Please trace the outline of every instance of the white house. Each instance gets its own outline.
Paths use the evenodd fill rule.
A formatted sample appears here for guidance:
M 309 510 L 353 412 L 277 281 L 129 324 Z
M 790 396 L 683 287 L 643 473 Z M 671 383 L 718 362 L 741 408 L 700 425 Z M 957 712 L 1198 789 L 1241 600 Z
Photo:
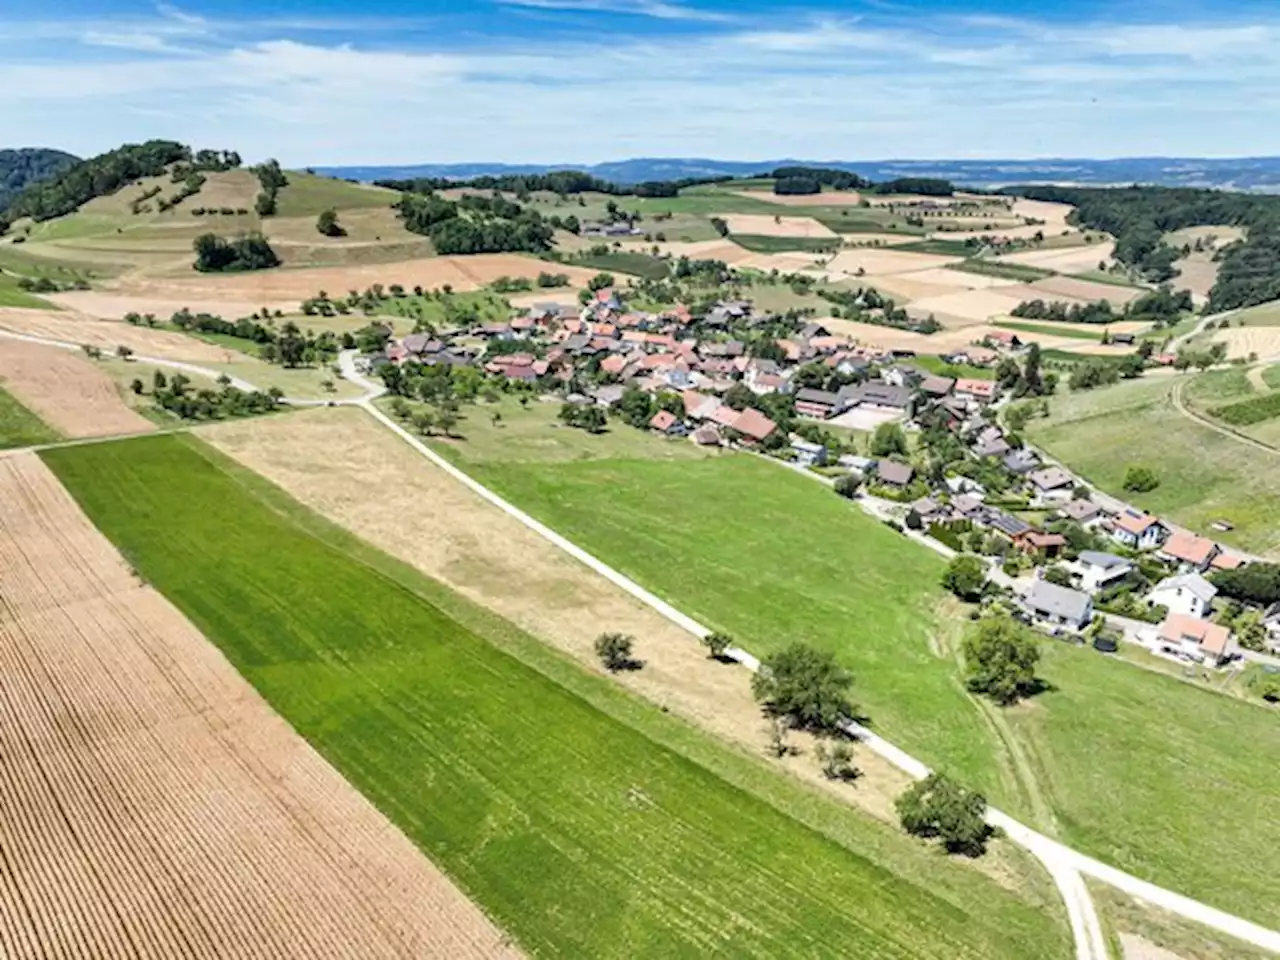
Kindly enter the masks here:
M 1157 548 L 1164 541 L 1167 531 L 1157 518 L 1127 509 L 1115 517 L 1112 534 L 1113 538 L 1128 547 L 1139 550 L 1151 550 Z
M 1162 580 L 1153 590 L 1147 599 L 1149 604 L 1165 606 L 1171 614 L 1182 614 L 1199 619 L 1207 616 L 1212 601 L 1218 592 L 1216 587 L 1211 584 L 1197 573 L 1186 573 Z
M 1160 626 L 1155 642 L 1157 651 L 1184 659 L 1216 666 L 1221 665 L 1236 656 L 1237 647 L 1228 628 L 1206 621 L 1178 614 L 1170 614 Z
M 1124 578 L 1134 569 L 1133 563 L 1126 559 L 1110 553 L 1094 551 L 1080 551 L 1076 565 L 1079 572 L 1081 589 L 1092 594 Z

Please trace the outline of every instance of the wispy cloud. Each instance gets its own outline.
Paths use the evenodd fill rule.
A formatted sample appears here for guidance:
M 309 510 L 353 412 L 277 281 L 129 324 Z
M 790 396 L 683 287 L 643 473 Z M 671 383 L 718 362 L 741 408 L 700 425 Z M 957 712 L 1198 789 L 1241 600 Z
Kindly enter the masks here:
M 600 160 L 628 154 L 830 158 L 1095 155 L 1203 153 L 1208 129 L 1217 153 L 1280 153 L 1276 105 L 1255 92 L 1280 89 L 1280 61 L 1268 52 L 1279 35 L 1275 23 L 1228 24 L 1202 30 L 1179 23 L 1118 25 L 936 19 L 925 24 L 891 9 L 856 17 L 746 18 L 691 31 L 662 21 L 723 17 L 691 6 L 630 0 L 494 0 L 509 5 L 571 11 L 627 12 L 652 19 L 633 31 L 615 27 L 604 44 L 553 17 L 537 17 L 538 42 L 511 35 L 509 16 L 498 32 L 492 19 L 462 33 L 402 30 L 391 21 L 361 20 L 368 33 L 338 30 L 345 20 L 266 20 L 225 23 L 166 8 L 135 22 L 0 23 L 0 109 L 9 138 L 91 152 L 128 138 L 170 136 L 298 163 L 488 159 L 517 161 Z M 22 32 L 80 42 L 5 43 Z M 323 43 L 325 29 L 342 35 L 342 43 Z M 572 67 L 590 57 L 590 77 Z
M 661 20 L 709 22 L 731 22 L 734 18 L 726 14 L 700 9 L 693 6 L 661 0 L 497 0 L 501 5 L 570 12 L 596 12 L 642 16 Z

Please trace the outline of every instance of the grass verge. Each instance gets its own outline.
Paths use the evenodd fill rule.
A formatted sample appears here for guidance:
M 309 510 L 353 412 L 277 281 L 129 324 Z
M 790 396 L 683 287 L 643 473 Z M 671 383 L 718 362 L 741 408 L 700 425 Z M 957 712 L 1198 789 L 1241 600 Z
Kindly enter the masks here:
M 53 442 L 63 439 L 61 434 L 43 422 L 38 416 L 23 405 L 0 385 L 0 449 L 8 449 L 24 447 Z

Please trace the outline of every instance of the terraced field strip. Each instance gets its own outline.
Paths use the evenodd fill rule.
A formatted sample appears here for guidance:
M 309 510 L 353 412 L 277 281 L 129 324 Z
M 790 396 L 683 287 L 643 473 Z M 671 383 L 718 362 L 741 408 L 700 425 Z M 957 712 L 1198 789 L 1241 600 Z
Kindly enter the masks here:
M 1062 955 L 1063 943 L 1049 920 L 992 887 L 980 909 L 970 909 L 894 872 L 666 747 L 463 626 L 379 561 L 355 559 L 279 503 L 201 442 L 176 434 L 45 452 L 44 456 L 100 526 L 192 617 L 285 717 L 533 952 L 577 957 L 756 956 L 981 957 Z M 615 691 L 609 680 L 577 676 L 575 683 Z
M 0 954 L 7 958 L 206 958 L 495 956 L 507 953 L 501 932 L 271 710 L 216 650 L 157 592 L 142 584 L 37 457 L 26 453 L 0 460 L 0 811 Z

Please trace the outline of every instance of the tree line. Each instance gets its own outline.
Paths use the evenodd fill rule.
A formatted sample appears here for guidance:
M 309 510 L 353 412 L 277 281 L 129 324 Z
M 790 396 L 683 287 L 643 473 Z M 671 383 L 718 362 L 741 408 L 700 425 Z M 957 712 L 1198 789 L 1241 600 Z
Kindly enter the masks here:
M 585 193 L 599 193 L 620 196 L 653 197 L 676 197 L 682 188 L 723 181 L 722 177 L 698 178 L 685 178 L 668 181 L 648 181 L 635 184 L 620 184 L 601 179 L 581 171 L 564 170 L 538 174 L 485 175 L 467 179 L 428 177 L 376 180 L 376 185 L 403 192 L 416 193 L 428 193 L 450 189 L 466 189 L 507 192 L 525 198 L 534 191 L 550 192 L 563 197 Z
M 279 191 L 288 185 L 289 181 L 276 159 L 270 159 L 253 167 L 252 171 L 258 179 L 261 187 L 260 191 L 255 201 L 255 210 L 261 217 L 274 216 L 277 211 Z
M 37 221 L 49 220 L 73 212 L 85 203 L 97 197 L 109 195 L 140 178 L 160 175 L 172 164 L 185 164 L 191 173 L 204 169 L 196 157 L 202 157 L 217 169 L 238 155 L 217 151 L 200 151 L 194 154 L 189 147 L 178 142 L 158 139 L 139 144 L 128 144 L 70 166 L 50 178 L 27 186 L 10 202 L 6 215 L 11 221 L 26 215 Z
M 266 392 L 256 391 L 247 392 L 234 387 L 225 375 L 219 378 L 220 390 L 205 388 L 191 391 L 189 378 L 182 374 L 176 374 L 166 382 L 165 374 L 157 370 L 153 376 L 152 397 L 157 405 L 183 420 L 216 420 L 257 415 L 277 410 L 283 395 L 277 387 Z M 134 379 L 132 389 L 135 394 L 142 395 L 146 389 L 140 379 Z

